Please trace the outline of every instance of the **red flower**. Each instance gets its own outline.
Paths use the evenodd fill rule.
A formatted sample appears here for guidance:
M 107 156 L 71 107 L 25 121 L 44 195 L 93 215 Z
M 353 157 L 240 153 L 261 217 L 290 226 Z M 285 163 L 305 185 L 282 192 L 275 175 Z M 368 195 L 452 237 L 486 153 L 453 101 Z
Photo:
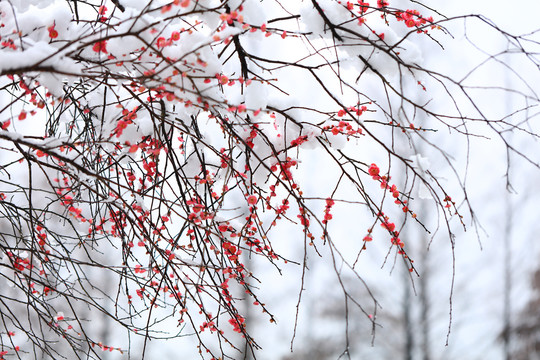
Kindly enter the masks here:
M 381 223 L 381 226 L 391 232 L 393 232 L 395 229 L 395 225 L 394 223 L 384 222 L 385 223 Z
M 106 53 L 104 54 L 108 53 L 106 47 L 106 45 L 107 41 L 105 40 L 101 41 L 99 41 L 94 44 L 93 46 L 93 50 L 98 53 L 101 52 Z
M 58 33 L 55 29 L 55 25 L 53 25 L 47 28 L 49 33 L 49 37 L 52 39 L 57 38 L 59 34 Z
M 369 8 L 369 3 L 361 1 L 359 1 L 360 9 L 361 13 L 365 13 Z
M 165 47 L 167 45 L 167 41 L 166 40 L 164 37 L 159 37 L 156 42 L 157 47 L 160 48 Z
M 375 178 L 379 176 L 380 170 L 376 164 L 372 163 L 368 170 L 368 173 Z
M 298 138 L 291 141 L 291 146 L 294 147 L 298 146 L 307 141 L 308 141 L 308 136 L 304 135 L 299 137 Z
M 248 204 L 253 205 L 257 203 L 258 199 L 255 195 L 250 195 L 247 199 Z

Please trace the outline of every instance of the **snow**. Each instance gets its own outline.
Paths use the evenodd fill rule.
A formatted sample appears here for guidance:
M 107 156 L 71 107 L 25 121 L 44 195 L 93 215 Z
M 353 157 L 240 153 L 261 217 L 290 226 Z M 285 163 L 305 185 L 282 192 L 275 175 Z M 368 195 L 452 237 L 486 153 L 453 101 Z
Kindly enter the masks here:
M 42 42 L 32 44 L 27 50 L 20 51 L 6 52 L 3 53 L 0 59 L 0 71 L 7 72 L 23 68 L 29 68 L 34 66 L 49 67 L 54 67 L 54 65 L 58 63 L 59 59 L 55 58 L 54 55 L 57 54 L 57 49 L 50 45 Z
M 19 5 L 12 2 L 11 6 L 8 2 L 0 3 L 0 7 L 4 24 L 10 27 L 14 25 L 13 9 L 17 9 L 17 14 L 16 18 L 19 31 L 24 34 L 29 34 L 35 41 L 38 35 L 42 35 L 40 40 L 46 40 L 46 33 L 39 32 L 35 32 L 35 29 L 50 26 L 54 24 L 60 28 L 67 28 L 71 26 L 71 21 L 73 17 L 68 7 L 60 1 L 49 0 L 39 1 L 28 1 L 22 0 Z
M 256 81 L 247 86 L 246 85 L 245 96 L 245 104 L 247 108 L 254 110 L 266 110 L 268 103 L 268 86 L 261 82 Z

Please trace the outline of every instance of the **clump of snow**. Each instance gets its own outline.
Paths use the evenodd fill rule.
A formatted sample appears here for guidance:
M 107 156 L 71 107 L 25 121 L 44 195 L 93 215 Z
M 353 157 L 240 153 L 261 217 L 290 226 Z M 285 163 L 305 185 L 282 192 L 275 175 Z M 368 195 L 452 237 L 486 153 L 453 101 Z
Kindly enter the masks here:
M 268 92 L 267 85 L 259 81 L 255 81 L 245 88 L 245 104 L 247 108 L 256 110 L 258 109 L 265 110 L 268 104 Z
M 266 23 L 267 21 L 266 13 L 265 12 L 260 1 L 251 0 L 247 0 L 243 2 L 243 9 L 242 13 L 245 22 L 251 25 L 256 26 L 260 26 Z
M 300 10 L 300 14 L 302 21 L 301 26 L 301 30 L 307 33 L 320 34 L 325 33 L 325 26 L 324 21 L 311 2 L 304 2 Z M 319 5 L 324 9 L 328 1 L 320 1 Z

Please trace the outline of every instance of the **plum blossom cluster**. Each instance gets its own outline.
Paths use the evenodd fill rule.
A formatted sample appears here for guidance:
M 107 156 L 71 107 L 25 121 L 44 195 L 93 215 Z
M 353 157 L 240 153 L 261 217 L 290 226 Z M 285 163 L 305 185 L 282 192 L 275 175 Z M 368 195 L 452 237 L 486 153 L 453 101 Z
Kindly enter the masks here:
M 416 213 L 412 212 L 407 205 L 409 200 L 405 199 L 401 199 L 402 195 L 395 184 L 389 185 L 390 177 L 386 175 L 381 175 L 380 170 L 377 164 L 373 163 L 368 168 L 367 172 L 372 178 L 372 179 L 380 183 L 381 188 L 389 193 L 394 200 L 394 203 L 401 207 L 401 210 L 405 213 L 410 215 L 414 219 L 418 218 L 417 217 Z M 391 221 L 389 216 L 385 215 L 383 211 L 379 211 L 377 214 L 377 218 L 380 222 L 380 226 L 390 234 L 391 238 L 391 244 L 397 246 L 398 250 L 398 254 L 402 255 L 409 265 L 409 271 L 414 271 L 413 260 L 408 257 L 404 249 L 405 245 L 400 237 L 400 233 L 397 229 L 395 223 Z M 370 228 L 367 235 L 363 239 L 364 242 L 369 242 L 373 240 L 372 232 L 372 228 Z
M 418 27 L 416 28 L 422 27 L 427 24 L 433 24 L 433 17 L 424 18 L 418 10 L 407 10 L 403 12 L 399 11 L 395 13 L 396 19 L 399 21 L 403 21 L 407 27 Z M 430 25 L 434 28 L 435 28 L 435 25 Z
M 366 2 L 361 0 L 355 1 L 342 1 L 338 0 L 337 2 L 346 9 L 351 17 L 357 19 L 357 25 L 363 25 L 367 20 L 367 15 L 377 12 L 380 12 L 380 17 L 386 21 L 388 21 L 389 16 L 394 18 L 399 22 L 403 22 L 408 28 L 418 28 L 418 33 L 427 33 L 427 29 L 423 29 L 426 25 L 430 24 L 431 29 L 438 27 L 433 23 L 435 22 L 432 16 L 426 17 L 422 16 L 418 10 L 414 9 L 401 10 L 399 9 L 390 8 L 390 2 L 383 0 L 377 0 L 376 4 L 370 5 L 370 2 Z M 382 40 L 384 40 L 384 33 L 372 32 Z
M 333 218 L 332 214 L 330 212 L 332 207 L 335 203 L 335 201 L 333 199 L 329 198 L 326 199 L 326 204 L 324 212 L 324 217 L 322 221 L 323 224 L 325 224 Z

